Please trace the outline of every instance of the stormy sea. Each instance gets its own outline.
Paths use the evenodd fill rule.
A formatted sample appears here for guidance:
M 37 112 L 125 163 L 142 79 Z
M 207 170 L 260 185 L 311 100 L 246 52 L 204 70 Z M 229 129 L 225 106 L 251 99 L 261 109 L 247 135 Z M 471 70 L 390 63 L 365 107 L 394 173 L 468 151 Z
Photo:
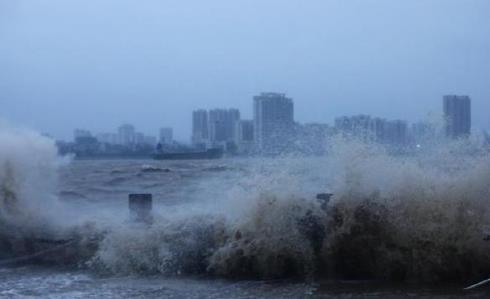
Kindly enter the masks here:
M 58 156 L 54 141 L 29 130 L 2 128 L 0 132 L 0 298 L 347 298 L 373 296 L 393 297 L 422 296 L 446 298 L 487 297 L 490 293 L 484 286 L 469 291 L 463 288 L 490 277 L 490 156 L 474 141 L 433 144 L 408 155 L 392 154 L 381 146 L 343 138 L 333 141 L 325 157 L 286 156 L 275 158 L 232 158 L 208 161 L 82 160 Z M 151 221 L 137 224 L 129 218 L 128 197 L 132 193 L 149 193 L 154 197 Z

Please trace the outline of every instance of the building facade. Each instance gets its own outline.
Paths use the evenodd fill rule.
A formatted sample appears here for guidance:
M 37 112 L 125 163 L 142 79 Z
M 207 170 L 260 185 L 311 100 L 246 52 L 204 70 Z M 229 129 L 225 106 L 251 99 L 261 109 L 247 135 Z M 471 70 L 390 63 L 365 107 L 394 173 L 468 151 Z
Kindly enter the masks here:
M 235 133 L 236 139 L 235 144 L 237 145 L 238 153 L 244 154 L 248 154 L 254 152 L 254 124 L 253 120 L 241 120 L 236 127 L 237 132 Z
M 443 105 L 445 124 L 445 129 L 446 137 L 451 138 L 457 138 L 466 137 L 471 134 L 471 99 L 467 96 L 447 95 L 443 97 Z
M 209 111 L 209 138 L 212 145 L 217 146 L 223 145 L 230 142 L 235 142 L 236 138 L 236 128 L 239 124 L 240 120 L 240 113 L 238 109 L 214 109 Z
M 400 120 L 393 120 L 391 121 L 387 121 L 385 125 L 384 132 L 384 139 L 387 144 L 395 146 L 403 146 L 407 145 L 408 139 L 408 125 L 406 121 Z
M 193 119 L 192 141 L 193 145 L 197 145 L 206 147 L 209 141 L 208 117 L 208 111 L 201 109 L 199 110 L 193 111 Z
M 294 120 L 294 104 L 292 99 L 281 93 L 263 93 L 254 97 L 254 134 L 257 150 L 262 153 L 277 154 L 288 150 L 293 142 L 293 138 L 295 125 Z
M 119 143 L 124 146 L 127 146 L 135 143 L 136 135 L 135 129 L 133 125 L 127 124 L 122 124 L 118 129 L 118 131 Z

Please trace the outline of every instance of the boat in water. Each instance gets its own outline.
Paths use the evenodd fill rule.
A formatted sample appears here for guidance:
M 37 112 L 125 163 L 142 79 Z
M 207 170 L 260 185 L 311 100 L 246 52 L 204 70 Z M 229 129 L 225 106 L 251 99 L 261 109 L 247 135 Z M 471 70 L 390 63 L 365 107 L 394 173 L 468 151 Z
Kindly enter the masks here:
M 214 159 L 218 159 L 222 158 L 224 153 L 222 149 L 210 149 L 205 151 L 185 152 L 176 152 L 172 153 L 168 152 L 159 152 L 152 157 L 156 160 L 197 160 Z

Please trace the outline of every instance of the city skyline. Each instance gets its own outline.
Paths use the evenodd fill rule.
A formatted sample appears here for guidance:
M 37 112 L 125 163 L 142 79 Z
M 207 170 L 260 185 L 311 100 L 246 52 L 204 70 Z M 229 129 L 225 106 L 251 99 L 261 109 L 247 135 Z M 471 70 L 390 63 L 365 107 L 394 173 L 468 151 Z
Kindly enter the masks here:
M 140 127 L 140 132 L 146 135 L 155 137 L 159 139 L 161 128 L 171 128 L 173 140 L 183 143 L 193 143 L 192 139 L 193 133 L 192 126 L 186 126 L 190 128 L 188 132 L 183 133 L 178 126 L 174 126 L 167 122 L 156 124 L 156 127 L 144 128 L 142 130 L 137 121 L 133 122 L 125 121 L 115 121 L 113 127 L 98 129 L 100 128 L 93 129 L 92 126 L 68 128 L 68 132 L 61 137 L 48 131 L 42 130 L 38 130 L 38 128 L 33 128 L 44 134 L 51 136 L 59 140 L 68 140 L 72 139 L 74 130 L 80 129 L 92 132 L 94 136 L 104 134 L 124 124 L 131 124 Z M 438 119 L 442 120 L 444 117 L 444 102 L 441 107 L 440 100 L 430 102 L 432 107 L 436 106 L 435 110 L 419 112 L 420 117 L 413 119 L 394 117 L 390 117 L 385 115 L 380 117 L 401 120 L 405 121 L 410 124 L 431 121 Z M 310 123 L 327 124 L 335 126 L 336 121 L 339 117 L 346 116 L 373 115 L 379 115 L 379 113 L 373 112 L 370 113 L 361 111 L 354 113 L 340 113 L 332 117 L 329 121 L 325 120 L 309 120 L 303 121 L 296 119 L 297 109 L 301 106 L 295 107 L 295 122 L 306 124 Z M 227 109 L 233 109 L 238 110 L 242 119 L 253 119 L 254 113 L 253 104 L 248 109 L 244 109 L 250 112 L 245 114 L 241 109 L 229 106 L 222 107 L 204 108 L 206 106 L 201 106 L 195 109 L 190 110 L 189 112 L 206 110 L 207 111 Z M 481 131 L 490 132 L 490 127 L 482 127 L 475 124 L 475 117 L 471 118 L 472 123 L 471 130 L 476 133 Z M 470 94 L 472 105 L 476 102 Z M 448 97 L 448 94 L 442 94 L 440 98 Z M 11 123 L 14 125 L 26 126 L 25 124 L 21 124 Z M 192 117 L 190 117 L 188 124 L 192 124 Z M 262 92 L 256 93 L 276 93 L 269 91 L 267 92 Z M 176 135 L 176 132 L 180 132 L 180 135 Z M 477 114 L 473 111 L 472 115 Z M 282 94 L 288 94 L 283 91 Z
M 402 119 L 388 119 L 383 116 L 370 115 L 362 113 L 355 115 L 344 115 L 336 117 L 332 123 L 322 122 L 298 122 L 294 116 L 294 100 L 284 93 L 270 92 L 263 92 L 252 98 L 253 102 L 254 114 L 252 119 L 242 119 L 240 110 L 235 108 L 216 108 L 208 110 L 203 108 L 192 111 L 192 131 L 189 139 L 185 141 L 175 140 L 173 136 L 174 127 L 159 127 L 157 136 L 137 132 L 133 124 L 124 123 L 119 126 L 116 133 L 98 132 L 94 134 L 85 128 L 76 128 L 73 132 L 73 140 L 76 141 L 77 137 L 95 137 L 102 143 L 127 145 L 132 144 L 141 144 L 154 145 L 158 143 L 169 144 L 176 142 L 182 144 L 188 144 L 200 148 L 227 147 L 226 143 L 232 143 L 236 146 L 243 143 L 248 149 L 252 142 L 256 150 L 265 151 L 271 147 L 267 142 L 278 143 L 287 143 L 289 137 L 293 136 L 297 126 L 323 126 L 367 140 L 388 144 L 397 144 L 402 146 L 408 143 L 410 135 L 426 136 L 436 134 L 437 126 L 445 136 L 453 139 L 472 135 L 472 99 L 466 95 L 443 95 L 442 100 L 442 108 L 439 119 L 429 119 L 413 122 Z M 126 131 L 131 133 L 120 133 Z
M 53 0 L 40 2 L 20 0 L 0 2 L 0 108 L 0 116 L 16 125 L 30 127 L 66 140 L 77 126 L 96 131 L 107 131 L 125 122 L 136 124 L 147 135 L 160 126 L 174 126 L 176 140 L 188 140 L 191 130 L 188 112 L 198 108 L 233 107 L 240 110 L 244 119 L 252 119 L 253 111 L 248 99 L 263 91 L 277 91 L 286 93 L 297 101 L 296 120 L 300 122 L 333 122 L 336 116 L 364 114 L 382 115 L 390 119 L 423 120 L 428 112 L 440 112 L 439 98 L 445 94 L 468 94 L 477 108 L 473 116 L 474 128 L 490 130 L 490 92 L 487 81 L 490 70 L 490 21 L 486 12 L 490 11 L 490 1 L 432 0 L 397 3 L 387 0 L 345 1 L 260 1 L 256 0 L 232 2 L 220 0 L 186 3 L 148 0 L 143 3 L 128 1 L 69 1 Z

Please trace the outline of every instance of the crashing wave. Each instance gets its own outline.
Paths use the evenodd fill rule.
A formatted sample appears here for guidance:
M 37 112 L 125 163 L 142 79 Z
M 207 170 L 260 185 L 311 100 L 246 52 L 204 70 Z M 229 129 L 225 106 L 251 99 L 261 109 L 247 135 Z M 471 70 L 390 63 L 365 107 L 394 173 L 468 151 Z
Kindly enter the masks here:
M 0 256 L 17 257 L 35 255 L 44 240 L 56 243 L 60 251 L 36 256 L 31 261 L 61 264 L 76 264 L 106 273 L 123 274 L 139 273 L 186 274 L 207 274 L 237 278 L 324 277 L 348 279 L 375 279 L 429 281 L 450 281 L 478 279 L 490 273 L 490 245 L 484 238 L 489 227 L 490 158 L 487 152 L 466 143 L 444 144 L 410 156 L 392 156 L 379 146 L 344 140 L 334 142 L 328 157 L 312 161 L 299 158 L 257 161 L 245 175 L 233 176 L 235 182 L 227 188 L 218 182 L 208 187 L 223 190 L 221 197 L 208 198 L 203 194 L 202 201 L 178 206 L 158 214 L 151 226 L 139 226 L 117 219 L 101 224 L 99 217 L 90 222 L 72 217 L 74 213 L 57 200 L 57 168 L 59 161 L 52 141 L 33 132 L 2 127 L 0 131 Z M 326 189 L 335 194 L 326 207 L 313 198 L 315 193 Z M 320 177 L 325 183 L 318 185 Z
M 335 147 L 324 166 L 333 168 L 330 187 L 335 195 L 324 210 L 318 202 L 290 191 L 294 183 L 285 184 L 284 177 L 272 179 L 269 172 L 253 183 L 244 182 L 247 187 L 254 186 L 255 190 L 246 189 L 253 194 L 241 197 L 247 207 L 234 200 L 233 204 L 240 204 L 240 212 L 199 217 L 194 213 L 181 220 L 167 220 L 168 225 L 154 226 L 148 236 L 138 233 L 116 233 L 118 240 L 111 236 L 106 239 L 97 260 L 118 272 L 131 272 L 134 264 L 141 270 L 140 262 L 154 271 L 164 273 L 204 272 L 227 277 L 267 278 L 320 275 L 333 278 L 350 279 L 377 279 L 423 281 L 454 281 L 482 278 L 490 271 L 490 244 L 483 239 L 490 224 L 487 206 L 490 192 L 490 159 L 486 153 L 467 155 L 459 145 L 411 157 L 391 156 L 378 146 L 345 141 Z M 152 248 L 153 254 L 149 255 L 123 244 L 129 240 L 143 251 Z M 269 186 L 269 192 L 263 192 L 265 184 Z M 277 172 L 276 176 L 284 176 L 286 172 Z M 194 253 L 178 255 L 190 250 Z M 295 180 L 293 175 L 285 180 Z

